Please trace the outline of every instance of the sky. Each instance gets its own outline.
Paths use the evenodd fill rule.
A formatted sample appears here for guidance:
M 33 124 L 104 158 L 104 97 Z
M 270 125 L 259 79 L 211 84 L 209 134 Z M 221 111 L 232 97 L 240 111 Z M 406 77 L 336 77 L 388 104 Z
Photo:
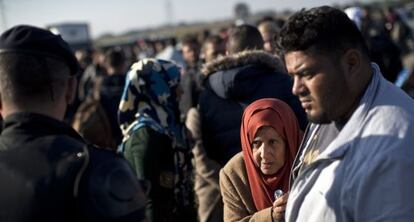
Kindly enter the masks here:
M 270 10 L 281 11 L 287 9 L 297 10 L 305 7 L 307 8 L 322 5 L 330 5 L 336 3 L 344 4 L 354 2 L 356 0 L 58 0 L 0 0 L 0 31 L 2 32 L 8 28 L 18 24 L 26 24 L 44 27 L 50 24 L 54 24 L 64 22 L 88 22 L 93 39 L 104 34 L 121 34 L 130 30 L 154 27 L 166 24 L 176 24 L 181 22 L 185 22 L 189 23 L 194 22 L 218 20 L 233 17 L 233 6 L 240 2 L 246 3 L 249 7 L 251 12 Z M 167 7 L 168 3 L 170 6 L 170 13 L 168 13 Z

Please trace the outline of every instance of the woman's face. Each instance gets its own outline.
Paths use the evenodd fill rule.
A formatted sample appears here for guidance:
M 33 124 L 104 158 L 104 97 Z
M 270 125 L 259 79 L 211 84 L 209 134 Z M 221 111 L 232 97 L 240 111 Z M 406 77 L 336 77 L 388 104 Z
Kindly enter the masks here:
M 252 143 L 253 155 L 254 160 L 256 165 L 261 171 L 265 175 L 270 175 L 274 174 L 284 165 L 285 161 L 285 143 L 281 136 L 277 133 L 275 129 L 269 126 L 263 126 L 257 131 Z

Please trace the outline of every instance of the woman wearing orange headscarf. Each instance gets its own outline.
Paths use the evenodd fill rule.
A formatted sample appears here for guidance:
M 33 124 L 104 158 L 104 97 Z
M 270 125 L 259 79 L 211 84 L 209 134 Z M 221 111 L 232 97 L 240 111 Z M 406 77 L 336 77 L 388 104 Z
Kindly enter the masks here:
M 302 133 L 299 127 L 298 122 L 291 108 L 285 103 L 280 100 L 274 99 L 260 99 L 249 105 L 244 111 L 240 133 L 242 146 L 242 151 L 233 157 L 220 172 L 220 186 L 224 204 L 224 221 L 277 221 L 283 219 L 289 185 L 290 170 L 302 138 Z M 279 189 L 286 193 L 275 201 L 274 192 Z

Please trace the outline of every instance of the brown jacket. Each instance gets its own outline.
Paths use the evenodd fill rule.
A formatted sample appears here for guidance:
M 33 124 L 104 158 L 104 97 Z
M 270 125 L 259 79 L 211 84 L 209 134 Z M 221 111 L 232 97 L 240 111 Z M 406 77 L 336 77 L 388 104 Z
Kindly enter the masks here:
M 223 222 L 223 204 L 221 198 L 219 182 L 219 174 L 221 167 L 218 163 L 208 158 L 201 140 L 200 129 L 199 123 L 200 125 L 198 110 L 192 107 L 188 112 L 186 121 L 186 125 L 193 138 L 196 142 L 192 150 L 194 157 L 193 161 L 195 168 L 195 181 L 194 188 L 198 201 L 198 212 L 199 222 Z
M 198 209 L 199 222 L 223 222 L 223 205 L 221 195 L 220 193 L 219 178 L 220 165 L 214 161 L 207 158 L 204 148 L 201 143 L 197 143 L 194 147 L 193 150 L 195 165 L 195 186 L 194 188 L 199 202 Z
M 243 221 L 249 221 L 253 222 L 260 221 L 272 222 L 271 207 L 262 210 L 258 212 L 257 211 L 254 204 L 249 184 L 242 152 L 240 152 L 233 157 L 220 172 L 220 184 L 221 192 L 224 204 L 224 222 Z

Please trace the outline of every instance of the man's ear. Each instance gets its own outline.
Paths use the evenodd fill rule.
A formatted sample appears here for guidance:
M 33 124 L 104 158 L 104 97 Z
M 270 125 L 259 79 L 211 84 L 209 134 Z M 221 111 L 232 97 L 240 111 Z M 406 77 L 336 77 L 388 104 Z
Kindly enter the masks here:
M 360 72 L 361 67 L 362 63 L 362 54 L 359 50 L 355 49 L 350 49 L 345 53 L 344 57 L 345 61 L 345 68 L 347 73 L 349 73 L 352 77 L 356 77 Z
M 65 94 L 65 98 L 68 105 L 73 103 L 75 99 L 77 88 L 77 80 L 76 76 L 72 77 L 71 77 L 66 81 L 68 81 L 67 88 Z

